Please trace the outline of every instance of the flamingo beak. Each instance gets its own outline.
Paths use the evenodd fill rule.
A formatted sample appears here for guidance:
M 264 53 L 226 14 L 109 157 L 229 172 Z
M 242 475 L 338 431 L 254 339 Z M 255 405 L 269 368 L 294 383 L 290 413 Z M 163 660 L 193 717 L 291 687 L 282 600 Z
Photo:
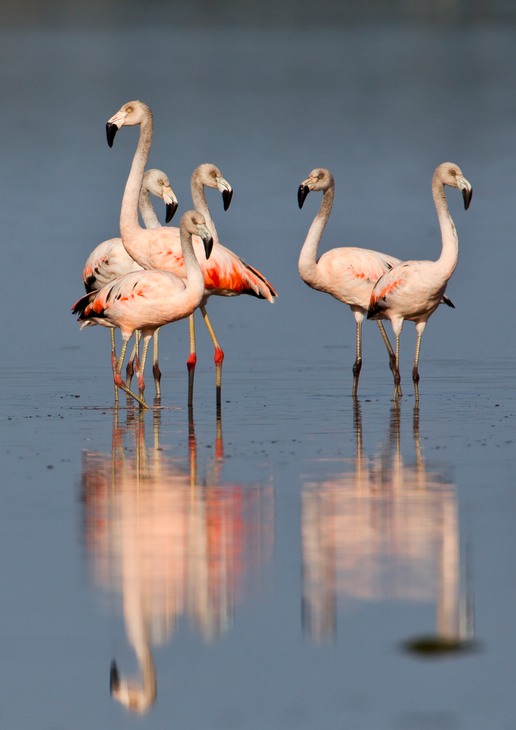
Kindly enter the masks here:
M 110 671 L 110 694 L 112 694 L 118 690 L 120 683 L 120 678 L 117 666 L 115 661 L 113 660 L 111 664 Z
M 311 190 L 306 183 L 305 181 L 299 186 L 297 195 L 298 203 L 300 209 L 302 208 L 306 198 Z
M 230 205 L 232 198 L 233 194 L 233 190 L 232 189 L 226 190 L 226 189 L 222 191 L 223 203 L 224 211 L 227 211 Z
M 114 115 L 107 121 L 106 128 L 107 140 L 109 147 L 112 147 L 118 129 L 124 125 L 124 122 L 127 115 L 127 111 L 123 108 Z
M 472 187 L 468 180 L 463 177 L 459 181 L 459 189 L 461 190 L 463 197 L 465 211 L 468 209 L 471 202 L 473 192 Z
M 166 217 L 165 219 L 167 224 L 171 221 L 175 214 L 178 208 L 178 204 L 176 200 L 171 202 L 166 202 Z
M 204 246 L 205 251 L 206 259 L 209 259 L 212 251 L 213 245 L 213 238 L 207 226 L 203 225 L 198 225 L 198 234 L 202 241 Z
M 169 186 L 163 190 L 162 196 L 165 203 L 166 209 L 166 220 L 167 225 L 171 221 L 176 212 L 178 208 L 178 202 L 170 186 Z
M 118 130 L 118 126 L 114 123 L 111 122 L 107 122 L 106 127 L 107 142 L 110 149 L 113 145 L 116 134 Z
M 222 195 L 224 211 L 227 211 L 231 203 L 233 192 L 231 185 L 222 177 L 217 177 L 217 188 Z

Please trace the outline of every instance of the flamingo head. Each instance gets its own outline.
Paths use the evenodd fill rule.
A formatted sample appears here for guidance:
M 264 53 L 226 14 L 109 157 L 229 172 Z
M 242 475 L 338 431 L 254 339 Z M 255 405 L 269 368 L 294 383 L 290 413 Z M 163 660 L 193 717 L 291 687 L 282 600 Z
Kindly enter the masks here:
M 233 190 L 229 182 L 222 176 L 221 172 L 217 166 L 210 163 L 203 163 L 196 168 L 192 175 L 192 181 L 199 181 L 204 186 L 219 190 L 222 195 L 223 201 L 223 205 L 225 212 L 229 208 L 233 194 Z
M 459 166 L 454 163 L 446 162 L 437 167 L 434 175 L 438 177 L 444 185 L 448 185 L 459 189 L 462 193 L 465 210 L 468 209 L 471 201 L 473 192 L 471 184 L 464 176 Z
M 163 171 L 156 169 L 151 169 L 146 171 L 143 180 L 142 187 L 155 196 L 160 198 L 164 201 L 166 208 L 166 224 L 171 221 L 178 207 L 178 201 L 170 185 L 169 177 Z
M 121 679 L 117 667 L 116 662 L 112 660 L 110 671 L 110 695 L 133 713 L 144 714 L 154 702 L 156 698 L 156 688 L 154 683 L 150 683 L 149 687 L 140 686 L 135 682 L 131 682 Z
M 122 106 L 118 112 L 109 119 L 106 125 L 107 142 L 110 147 L 112 147 L 114 139 L 118 130 L 123 126 L 131 126 L 141 124 L 145 119 L 152 118 L 152 113 L 150 109 L 147 105 L 140 101 L 135 100 L 127 103 Z
M 198 211 L 190 210 L 183 215 L 180 222 L 180 227 L 181 231 L 185 231 L 189 234 L 199 236 L 203 242 L 206 258 L 209 259 L 213 246 L 213 237 L 206 224 L 204 216 Z
M 326 192 L 329 188 L 334 187 L 334 179 L 330 171 L 324 168 L 315 168 L 304 181 L 300 184 L 297 195 L 299 208 L 302 208 L 305 200 L 309 193 L 313 191 L 321 191 Z

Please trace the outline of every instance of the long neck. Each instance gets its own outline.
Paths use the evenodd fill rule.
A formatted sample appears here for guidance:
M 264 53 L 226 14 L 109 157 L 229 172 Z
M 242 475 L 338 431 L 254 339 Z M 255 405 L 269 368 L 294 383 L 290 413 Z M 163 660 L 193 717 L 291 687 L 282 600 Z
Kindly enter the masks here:
M 192 235 L 180 228 L 180 239 L 186 273 L 187 277 L 185 291 L 190 292 L 195 295 L 204 293 L 204 277 L 198 261 L 193 250 L 192 239 Z
M 120 226 L 122 239 L 129 236 L 133 235 L 141 230 L 141 228 L 138 217 L 138 210 L 139 200 L 143 177 L 149 154 L 153 132 L 153 121 L 150 113 L 141 124 L 138 145 L 134 156 L 124 192 L 121 210 L 120 221 Z
M 141 189 L 139 200 L 139 210 L 143 220 L 144 224 L 147 229 L 155 229 L 161 227 L 161 224 L 152 205 L 149 192 L 144 186 Z
M 219 243 L 218 235 L 210 213 L 203 183 L 199 180 L 198 176 L 194 173 L 191 179 L 191 193 L 193 205 L 193 208 L 202 213 L 205 219 L 207 226 L 213 237 L 214 243 Z
M 324 230 L 329 219 L 333 204 L 334 196 L 334 187 L 330 186 L 324 193 L 320 207 L 310 227 L 299 257 L 298 268 L 301 277 L 304 281 L 313 282 L 317 277 L 317 267 L 316 260 L 318 247 Z
M 434 176 L 432 183 L 432 193 L 439 222 L 442 240 L 442 249 L 441 254 L 436 264 L 444 277 L 449 278 L 452 274 L 456 266 L 458 258 L 458 236 L 455 227 L 449 211 L 443 183 L 438 177 Z

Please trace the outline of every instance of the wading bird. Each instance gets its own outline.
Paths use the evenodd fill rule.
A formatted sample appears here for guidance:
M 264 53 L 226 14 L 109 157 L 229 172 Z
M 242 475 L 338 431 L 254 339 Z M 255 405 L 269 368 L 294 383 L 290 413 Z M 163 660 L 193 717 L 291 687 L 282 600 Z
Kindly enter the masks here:
M 189 211 L 181 217 L 180 228 L 181 246 L 187 278 L 179 277 L 169 272 L 158 270 L 135 271 L 118 278 L 98 291 L 86 294 L 73 306 L 72 311 L 85 326 L 99 324 L 110 328 L 119 327 L 124 341 L 114 372 L 114 383 L 144 407 L 149 407 L 144 399 L 144 369 L 149 342 L 156 329 L 164 325 L 189 316 L 199 305 L 204 295 L 204 278 L 192 244 L 192 235 L 197 235 L 202 241 L 206 258 L 210 256 L 213 240 L 202 215 L 196 211 Z M 120 375 L 128 342 L 135 330 L 141 330 L 144 342 L 141 363 L 138 368 L 139 397 L 122 380 Z
M 419 373 L 418 366 L 420 353 L 421 339 L 428 320 L 443 298 L 447 284 L 455 269 L 458 258 L 458 236 L 449 211 L 444 189 L 446 185 L 462 190 L 465 210 L 469 207 L 472 196 L 472 186 L 455 163 L 445 162 L 437 167 L 432 177 L 432 193 L 440 228 L 442 240 L 442 251 L 437 261 L 412 260 L 399 263 L 378 280 L 373 289 L 368 310 L 368 319 L 389 319 L 396 339 L 394 371 L 394 398 L 401 396 L 399 365 L 399 340 L 404 320 L 414 321 L 417 334 L 417 338 L 412 376 L 414 384 L 416 400 L 419 398 Z
M 128 254 L 123 245 L 121 238 L 117 237 L 102 242 L 90 253 L 83 268 L 82 277 L 86 292 L 98 291 L 104 286 L 118 277 L 133 271 L 142 270 L 141 266 Z M 139 200 L 139 209 L 146 228 L 157 228 L 161 226 L 150 200 L 150 193 L 164 201 L 166 208 L 166 223 L 170 222 L 178 207 L 177 199 L 171 187 L 167 175 L 160 170 L 153 169 L 145 171 Z M 155 331 L 153 342 L 153 370 L 157 399 L 161 394 L 160 382 L 161 376 L 158 360 L 158 330 Z M 134 360 L 137 355 L 137 343 L 128 363 L 127 382 L 129 387 L 134 368 Z M 115 353 L 115 331 L 111 328 L 111 350 Z M 117 396 L 119 390 L 114 388 Z
M 166 227 L 153 230 L 145 230 L 139 224 L 137 208 L 140 188 L 151 145 L 153 132 L 153 117 L 150 108 L 141 101 L 132 101 L 125 104 L 106 124 L 108 145 L 112 146 L 117 130 L 123 126 L 140 125 L 139 140 L 125 188 L 120 217 L 121 238 L 129 254 L 144 268 L 154 268 L 172 272 L 183 277 L 185 271 L 176 231 Z M 272 301 L 276 293 L 261 273 L 244 262 L 230 250 L 218 243 L 214 246 L 210 262 L 199 259 L 204 276 L 205 288 L 202 306 L 206 304 L 206 298 L 211 295 L 233 296 L 247 294 Z M 221 401 L 221 367 L 224 354 L 215 338 L 215 361 L 217 368 L 217 402 Z M 194 249 L 201 244 L 194 238 Z
M 299 257 L 298 268 L 302 280 L 312 288 L 328 293 L 340 301 L 350 306 L 355 318 L 356 326 L 356 358 L 353 367 L 353 382 L 352 395 L 356 398 L 362 361 L 362 323 L 366 314 L 374 284 L 383 274 L 401 261 L 392 256 L 372 250 L 355 247 L 339 247 L 326 252 L 317 260 L 318 247 L 331 213 L 334 197 L 334 178 L 329 170 L 316 167 L 300 185 L 298 189 L 298 204 L 301 209 L 308 194 L 313 191 L 323 191 L 323 197 L 320 207 L 310 227 Z M 391 368 L 394 358 L 394 353 L 382 323 L 378 321 L 378 326 L 389 353 Z

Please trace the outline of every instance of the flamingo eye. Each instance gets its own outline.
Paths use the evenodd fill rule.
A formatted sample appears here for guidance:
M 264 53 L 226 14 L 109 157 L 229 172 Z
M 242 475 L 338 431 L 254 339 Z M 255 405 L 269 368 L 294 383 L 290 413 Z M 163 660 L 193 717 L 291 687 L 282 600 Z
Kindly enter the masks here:
M 318 176 L 317 177 L 318 181 L 319 180 L 323 179 L 324 176 L 322 172 L 319 172 Z

